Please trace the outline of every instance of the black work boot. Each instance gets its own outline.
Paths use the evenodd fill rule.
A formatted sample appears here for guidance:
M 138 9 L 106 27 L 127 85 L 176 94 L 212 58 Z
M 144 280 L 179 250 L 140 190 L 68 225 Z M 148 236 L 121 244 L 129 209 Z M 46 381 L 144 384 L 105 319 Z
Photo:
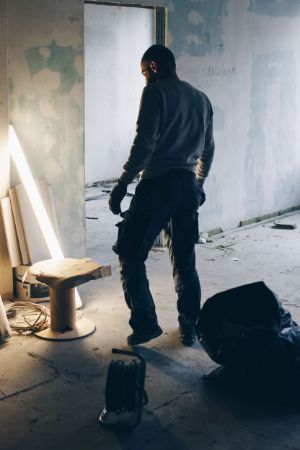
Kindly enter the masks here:
M 196 339 L 196 335 L 195 326 L 193 325 L 184 325 L 179 324 L 179 339 L 182 344 L 186 346 L 192 346 L 194 343 Z
M 154 328 L 149 330 L 141 331 L 133 331 L 133 333 L 127 337 L 127 343 L 132 346 L 144 343 L 149 341 L 161 335 L 163 331 L 162 330 L 158 325 Z

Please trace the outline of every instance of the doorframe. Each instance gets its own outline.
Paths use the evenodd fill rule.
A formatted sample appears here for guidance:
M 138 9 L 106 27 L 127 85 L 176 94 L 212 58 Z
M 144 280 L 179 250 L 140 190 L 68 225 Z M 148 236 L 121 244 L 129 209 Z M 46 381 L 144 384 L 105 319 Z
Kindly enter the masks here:
M 84 4 L 103 5 L 107 6 L 130 7 L 149 9 L 153 10 L 154 18 L 154 43 L 161 45 L 168 46 L 168 7 L 166 6 L 145 5 L 133 3 L 122 3 L 114 1 L 90 0 L 84 0 Z M 156 242 L 157 245 L 161 244 L 162 240 L 161 234 L 157 239 Z M 85 228 L 85 232 L 87 232 L 86 227 Z
M 131 3 L 122 3 L 113 1 L 91 0 L 84 0 L 84 4 L 89 4 L 110 6 L 127 7 L 141 8 L 145 9 L 149 9 L 153 10 L 154 16 L 154 40 L 156 44 L 163 45 L 167 47 L 168 41 L 167 36 L 168 38 L 168 8 L 164 6 L 146 5 Z

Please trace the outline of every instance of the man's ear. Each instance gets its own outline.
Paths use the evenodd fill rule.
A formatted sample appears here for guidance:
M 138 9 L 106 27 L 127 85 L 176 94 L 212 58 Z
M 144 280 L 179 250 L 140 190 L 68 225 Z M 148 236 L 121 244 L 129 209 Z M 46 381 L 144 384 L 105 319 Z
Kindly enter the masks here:
M 155 73 L 157 73 L 157 63 L 153 61 L 151 61 L 149 65 L 150 65 L 151 70 Z

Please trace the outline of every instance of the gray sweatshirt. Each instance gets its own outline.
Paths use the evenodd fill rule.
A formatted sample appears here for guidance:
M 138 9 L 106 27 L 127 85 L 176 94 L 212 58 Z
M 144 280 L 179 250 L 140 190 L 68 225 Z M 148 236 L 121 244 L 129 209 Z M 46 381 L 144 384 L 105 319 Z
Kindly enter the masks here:
M 151 178 L 160 176 L 172 169 L 182 168 L 196 173 L 197 179 L 202 183 L 208 174 L 213 159 L 214 151 L 213 126 L 213 112 L 211 104 L 205 94 L 199 91 L 186 82 L 176 79 L 165 79 L 146 86 L 143 91 L 137 123 L 136 135 L 129 156 L 119 180 L 126 184 L 130 183 L 137 174 L 142 171 L 141 178 Z

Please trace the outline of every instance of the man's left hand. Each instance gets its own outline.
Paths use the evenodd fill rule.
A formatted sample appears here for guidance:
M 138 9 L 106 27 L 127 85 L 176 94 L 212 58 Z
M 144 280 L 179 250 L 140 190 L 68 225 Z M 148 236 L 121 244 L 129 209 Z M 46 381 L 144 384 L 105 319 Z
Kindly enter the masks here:
M 109 197 L 109 207 L 112 212 L 117 215 L 121 213 L 121 209 L 120 207 L 121 203 L 127 192 L 127 187 L 126 183 L 118 182 L 114 188 L 112 190 Z

